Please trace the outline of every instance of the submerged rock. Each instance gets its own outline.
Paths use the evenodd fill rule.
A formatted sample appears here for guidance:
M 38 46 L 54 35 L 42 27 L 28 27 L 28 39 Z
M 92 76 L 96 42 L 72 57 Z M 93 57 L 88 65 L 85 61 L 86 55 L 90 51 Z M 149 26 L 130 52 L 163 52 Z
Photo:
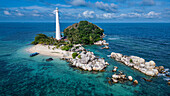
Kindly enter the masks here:
M 118 74 L 113 74 L 111 80 L 112 78 L 113 83 L 116 83 L 121 82 L 122 83 L 127 80 L 126 75 L 122 73 Z
M 53 59 L 54 58 L 50 58 L 46 59 L 46 61 L 52 61 Z
M 168 82 L 168 85 L 170 85 L 170 82 Z
M 110 49 L 108 48 L 110 47 L 106 46 L 101 49 Z
M 141 78 L 144 79 L 146 81 L 150 82 L 153 81 L 145 78 Z

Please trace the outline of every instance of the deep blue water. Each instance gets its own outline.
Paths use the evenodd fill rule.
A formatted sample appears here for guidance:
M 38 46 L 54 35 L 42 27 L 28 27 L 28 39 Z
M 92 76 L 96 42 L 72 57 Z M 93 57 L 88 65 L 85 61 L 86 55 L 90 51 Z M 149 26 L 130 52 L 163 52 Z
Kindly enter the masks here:
M 110 49 L 106 50 L 102 50 L 100 46 L 84 46 L 89 50 L 94 52 L 98 56 L 106 58 L 110 65 L 106 68 L 106 72 L 102 72 L 96 73 L 86 72 L 70 67 L 67 62 L 54 57 L 54 61 L 50 62 L 46 62 L 43 60 L 50 57 L 44 56 L 39 55 L 30 59 L 29 54 L 24 50 L 31 46 L 29 42 L 33 41 L 36 34 L 43 33 L 49 36 L 55 36 L 55 23 L 0 23 L 0 79 L 0 96 L 24 96 L 22 95 L 31 96 L 69 96 L 73 96 L 77 95 L 82 96 L 102 96 L 104 95 L 108 96 L 112 95 L 117 96 L 117 95 L 122 96 L 126 95 L 127 96 L 133 95 L 138 96 L 162 96 L 162 95 L 166 96 L 170 95 L 170 86 L 167 85 L 166 77 L 156 77 L 152 78 L 153 82 L 147 82 L 140 78 L 143 78 L 141 77 L 150 78 L 150 77 L 143 74 L 112 59 L 107 57 L 112 51 L 121 53 L 127 55 L 133 55 L 141 57 L 148 61 L 150 60 L 154 60 L 158 66 L 162 65 L 166 68 L 170 68 L 170 23 L 98 23 L 97 25 L 104 29 L 107 36 L 105 38 L 109 43 Z M 111 77 L 112 73 L 113 66 L 118 66 L 118 70 L 120 70 L 138 80 L 139 84 L 133 87 L 132 82 L 127 82 L 123 84 L 117 84 L 109 85 L 108 82 L 107 77 Z M 61 29 L 62 31 L 68 26 L 72 23 L 61 23 Z

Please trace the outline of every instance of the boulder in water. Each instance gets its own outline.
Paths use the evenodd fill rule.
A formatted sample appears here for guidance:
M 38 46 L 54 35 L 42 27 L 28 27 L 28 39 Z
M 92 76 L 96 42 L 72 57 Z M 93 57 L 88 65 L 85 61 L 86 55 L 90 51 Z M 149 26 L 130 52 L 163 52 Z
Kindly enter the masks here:
M 135 84 L 138 84 L 138 81 L 136 80 L 135 79 L 133 83 Z
M 111 71 L 116 72 L 118 67 L 116 66 L 113 67 L 115 68 Z
M 129 81 L 132 81 L 133 80 L 132 76 L 128 76 Z
M 118 83 L 118 80 L 114 79 L 113 77 L 112 80 L 114 83 Z
M 168 82 L 168 85 L 170 85 L 170 82 Z
M 164 70 L 164 67 L 163 66 L 159 66 L 158 70 L 161 74 Z

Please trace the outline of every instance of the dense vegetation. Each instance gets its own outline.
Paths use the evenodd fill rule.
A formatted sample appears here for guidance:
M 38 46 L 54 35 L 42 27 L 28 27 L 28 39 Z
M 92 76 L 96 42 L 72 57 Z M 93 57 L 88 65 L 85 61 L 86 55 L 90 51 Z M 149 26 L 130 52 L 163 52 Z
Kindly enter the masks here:
M 51 45 L 55 45 L 57 49 L 58 47 L 59 49 L 60 45 L 62 50 L 66 50 L 66 51 L 70 50 L 73 46 L 74 45 L 70 43 L 69 45 L 69 42 L 65 42 L 64 40 L 59 40 L 59 41 L 52 37 L 49 37 L 44 34 L 37 34 L 37 37 L 36 35 L 35 40 L 30 44 L 34 44 L 34 45 L 38 44 Z M 62 44 L 64 46 L 61 46 Z
M 103 34 L 104 30 L 93 24 L 88 22 L 89 21 L 81 21 L 78 23 L 76 23 L 70 26 L 65 29 L 64 30 L 64 35 L 68 37 L 67 38 L 71 43 L 76 44 L 93 44 L 93 43 L 102 39 L 101 37 Z
M 73 59 L 75 59 L 78 54 L 76 53 L 78 52 L 76 52 L 72 54 Z

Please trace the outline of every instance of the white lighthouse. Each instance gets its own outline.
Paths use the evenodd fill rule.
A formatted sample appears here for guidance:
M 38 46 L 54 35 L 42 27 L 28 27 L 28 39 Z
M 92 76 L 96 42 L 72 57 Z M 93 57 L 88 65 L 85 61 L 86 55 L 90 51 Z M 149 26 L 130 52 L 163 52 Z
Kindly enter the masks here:
M 59 21 L 58 8 L 56 8 L 56 39 L 59 40 L 61 39 L 60 28 Z

